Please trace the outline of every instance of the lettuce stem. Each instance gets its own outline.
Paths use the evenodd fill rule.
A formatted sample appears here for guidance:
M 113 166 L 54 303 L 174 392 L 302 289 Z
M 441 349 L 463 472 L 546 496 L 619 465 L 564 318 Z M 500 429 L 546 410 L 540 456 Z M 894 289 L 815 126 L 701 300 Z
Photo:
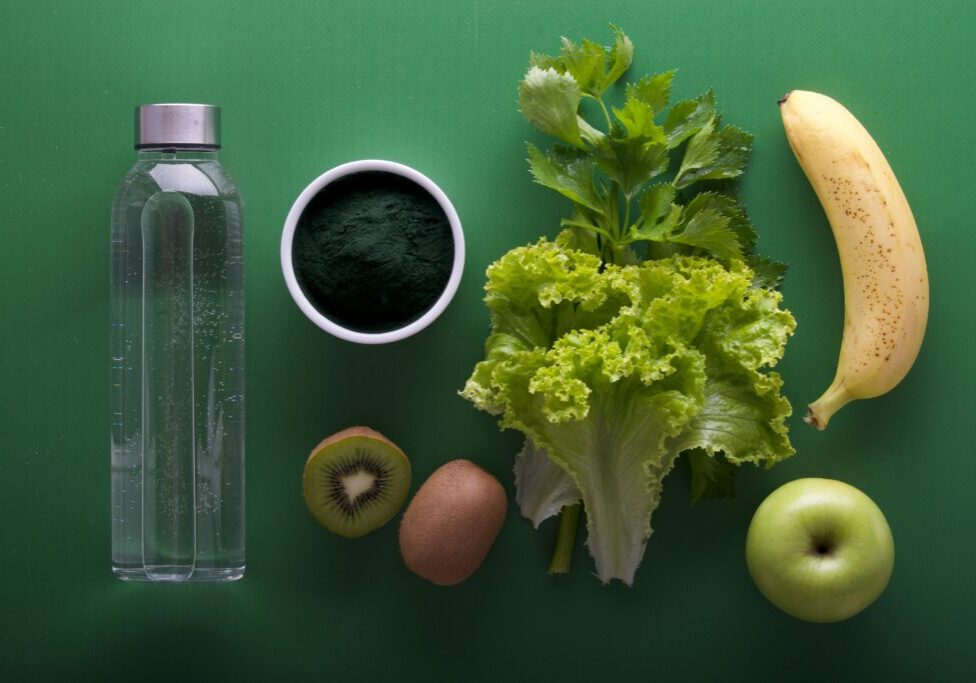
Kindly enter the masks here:
M 564 574 L 569 572 L 571 564 L 581 507 L 580 502 L 563 508 L 560 517 L 560 523 L 557 533 L 556 542 L 553 554 L 548 570 L 549 574 Z

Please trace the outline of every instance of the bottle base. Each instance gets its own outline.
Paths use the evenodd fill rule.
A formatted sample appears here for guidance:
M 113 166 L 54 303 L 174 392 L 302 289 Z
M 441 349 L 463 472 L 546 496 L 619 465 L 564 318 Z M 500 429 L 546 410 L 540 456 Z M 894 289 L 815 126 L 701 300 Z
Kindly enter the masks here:
M 144 567 L 130 567 L 112 566 L 112 572 L 115 577 L 124 581 L 164 583 L 205 582 L 226 582 L 235 581 L 243 578 L 245 570 L 244 566 L 228 568 L 201 568 L 195 569 L 189 574 L 178 572 L 168 575 L 164 573 L 154 571 L 151 576 Z

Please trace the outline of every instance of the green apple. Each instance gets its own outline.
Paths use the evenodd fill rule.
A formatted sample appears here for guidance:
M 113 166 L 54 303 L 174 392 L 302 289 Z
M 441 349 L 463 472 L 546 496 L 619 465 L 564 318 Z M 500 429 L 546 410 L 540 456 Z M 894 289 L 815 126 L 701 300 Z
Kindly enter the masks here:
M 762 594 L 780 609 L 797 618 L 814 622 L 835 622 L 854 616 L 873 602 L 883 591 L 889 582 L 894 562 L 894 545 L 891 531 L 883 514 L 876 504 L 860 490 L 840 481 L 816 478 L 804 478 L 787 483 L 770 494 L 757 509 L 751 522 L 746 539 L 746 560 L 751 575 Z

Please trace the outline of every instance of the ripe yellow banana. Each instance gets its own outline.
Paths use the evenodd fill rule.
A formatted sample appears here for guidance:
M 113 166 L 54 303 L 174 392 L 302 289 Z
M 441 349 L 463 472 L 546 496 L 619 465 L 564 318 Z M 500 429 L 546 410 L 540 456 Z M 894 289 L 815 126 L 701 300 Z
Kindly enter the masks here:
M 823 206 L 834 235 L 841 261 L 845 300 L 845 323 L 837 370 L 832 384 L 817 401 L 811 404 L 805 421 L 823 431 L 832 415 L 852 400 L 880 396 L 895 387 L 909 371 L 919 352 L 927 321 L 929 301 L 928 275 L 919 234 L 909 204 L 881 150 L 857 119 L 838 102 L 821 94 L 798 90 L 790 92 L 779 102 L 788 142 Z

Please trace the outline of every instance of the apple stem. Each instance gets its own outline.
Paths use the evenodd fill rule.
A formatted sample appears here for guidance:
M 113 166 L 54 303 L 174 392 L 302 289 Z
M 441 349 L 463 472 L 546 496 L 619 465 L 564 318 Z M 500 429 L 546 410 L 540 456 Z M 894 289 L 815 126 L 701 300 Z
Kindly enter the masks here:
M 570 569 L 580 513 L 581 504 L 578 503 L 564 507 L 560 515 L 560 523 L 557 533 L 556 542 L 553 554 L 548 570 L 549 574 L 563 574 L 568 573 Z

